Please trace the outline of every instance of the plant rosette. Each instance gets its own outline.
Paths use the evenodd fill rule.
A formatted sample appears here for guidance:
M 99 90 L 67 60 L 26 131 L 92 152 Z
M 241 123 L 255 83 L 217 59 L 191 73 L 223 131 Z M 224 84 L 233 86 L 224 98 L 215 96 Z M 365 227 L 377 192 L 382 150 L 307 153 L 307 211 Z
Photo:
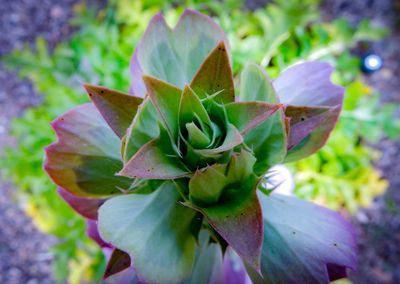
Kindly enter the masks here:
M 263 187 L 270 168 L 279 163 L 294 161 L 309 156 L 323 146 L 336 122 L 342 106 L 343 88 L 330 83 L 331 66 L 321 62 L 307 62 L 290 67 L 272 82 L 261 67 L 249 63 L 241 73 L 239 86 L 235 88 L 232 73 L 228 42 L 222 29 L 210 18 L 195 11 L 185 9 L 174 29 L 169 27 L 160 13 L 154 16 L 134 52 L 130 65 L 132 79 L 129 94 L 98 86 L 84 85 L 93 103 L 73 108 L 51 123 L 59 140 L 46 148 L 45 170 L 58 186 L 59 193 L 72 208 L 90 220 L 88 232 L 103 247 L 111 251 L 104 277 L 129 277 L 131 283 L 231 283 L 244 283 L 249 276 L 254 283 L 324 283 L 344 277 L 348 268 L 355 269 L 355 238 L 351 227 L 339 214 L 305 201 L 275 193 Z

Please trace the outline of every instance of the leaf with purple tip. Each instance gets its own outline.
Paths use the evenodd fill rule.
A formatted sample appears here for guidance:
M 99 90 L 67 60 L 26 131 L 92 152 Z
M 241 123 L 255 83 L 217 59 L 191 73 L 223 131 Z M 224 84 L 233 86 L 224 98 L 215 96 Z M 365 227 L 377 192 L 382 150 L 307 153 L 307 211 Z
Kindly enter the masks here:
M 278 110 L 283 106 L 279 104 L 272 104 L 260 102 L 234 102 L 226 105 L 226 109 L 228 120 L 231 123 L 236 126 L 236 127 L 241 133 L 244 136 L 250 131 L 265 121 L 270 117 Z
M 351 226 L 337 213 L 311 203 L 296 198 L 272 193 L 269 197 L 259 192 L 259 197 L 263 211 L 264 227 L 264 239 L 262 251 L 261 266 L 262 278 L 250 272 L 254 283 L 308 283 L 312 284 L 329 283 L 329 281 L 342 276 L 345 268 L 355 269 L 355 238 Z
M 275 89 L 281 103 L 292 106 L 324 107 L 328 107 L 330 111 L 325 114 L 324 122 L 317 127 L 299 143 L 295 146 L 291 147 L 285 160 L 285 162 L 295 161 L 311 155 L 323 146 L 328 138 L 330 133 L 334 127 L 339 116 L 343 100 L 343 95 L 344 89 L 340 86 L 334 85 L 329 79 L 333 69 L 328 63 L 322 62 L 305 62 L 307 63 L 298 64 L 285 70 L 273 83 Z
M 71 208 L 84 217 L 93 220 L 97 220 L 97 212 L 99 208 L 106 200 L 102 198 L 97 198 L 79 197 L 72 194 L 60 187 L 58 187 L 57 192 Z
M 107 263 L 107 264 L 103 278 L 105 279 L 124 270 L 129 268 L 131 265 L 131 261 L 130 256 L 126 253 L 118 249 L 114 249 L 111 254 L 110 258 Z
M 143 99 L 138 97 L 132 96 L 128 94 L 113 90 L 104 87 L 85 84 L 84 86 L 94 104 L 105 120 L 117 135 L 121 138 L 124 136 L 136 113 L 139 105 L 142 103 Z
M 232 72 L 229 57 L 224 41 L 221 41 L 210 53 L 199 68 L 194 77 L 190 85 L 195 92 L 201 98 L 218 93 L 214 99 L 219 102 L 226 103 L 234 102 L 234 85 Z
M 114 176 L 122 167 L 122 163 L 119 157 L 119 146 L 120 142 L 118 138 L 108 126 L 96 109 L 93 104 L 86 104 L 75 108 L 62 115 L 53 122 L 52 125 L 58 137 L 58 141 L 52 144 L 46 148 L 46 154 L 45 169 L 56 184 L 74 195 L 84 197 L 105 197 L 121 193 L 120 189 L 127 189 L 131 185 L 132 180 L 125 177 Z

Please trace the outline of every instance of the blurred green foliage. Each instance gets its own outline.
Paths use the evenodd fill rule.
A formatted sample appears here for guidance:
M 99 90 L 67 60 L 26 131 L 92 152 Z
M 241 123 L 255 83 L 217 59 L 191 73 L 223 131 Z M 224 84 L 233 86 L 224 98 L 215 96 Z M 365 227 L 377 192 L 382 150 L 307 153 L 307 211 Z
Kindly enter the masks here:
M 358 59 L 350 54 L 348 50 L 361 41 L 377 40 L 386 34 L 384 30 L 370 26 L 367 20 L 354 29 L 343 18 L 330 23 L 321 22 L 317 0 L 279 0 L 255 11 L 245 9 L 242 1 L 163 1 L 157 0 L 145 1 L 113 0 L 105 10 L 95 13 L 83 5 L 75 6 L 77 16 L 71 21 L 78 29 L 67 42 L 58 44 L 50 53 L 43 39 L 38 39 L 35 50 L 25 49 L 17 51 L 3 59 L 10 68 L 18 68 L 21 76 L 29 78 L 39 92 L 43 94 L 43 102 L 40 106 L 27 110 L 22 117 L 13 122 L 12 133 L 19 141 L 17 146 L 6 150 L 5 157 L 0 162 L 4 174 L 20 189 L 17 195 L 40 230 L 57 236 L 62 241 L 53 248 L 55 259 L 55 274 L 58 281 L 66 279 L 71 283 L 80 283 L 86 279 L 100 279 L 104 262 L 100 251 L 85 235 L 85 223 L 57 195 L 54 187 L 42 169 L 43 148 L 57 138 L 48 123 L 65 111 L 88 100 L 81 85 L 86 82 L 126 91 L 129 86 L 129 60 L 135 46 L 151 17 L 159 10 L 163 10 L 168 22 L 175 23 L 184 7 L 195 8 L 213 16 L 226 31 L 231 45 L 234 73 L 238 73 L 246 60 L 261 64 L 273 78 L 289 65 L 302 60 L 327 60 L 337 68 L 333 77 L 334 81 L 347 87 L 343 114 L 327 145 L 317 154 L 291 165 L 297 185 L 295 195 L 322 203 L 334 209 L 344 208 L 353 213 L 359 206 L 367 206 L 376 195 L 382 193 L 387 185 L 373 166 L 373 161 L 380 155 L 364 142 L 377 142 L 384 136 L 394 137 L 400 130 L 399 122 L 391 119 L 395 106 L 379 106 L 379 95 L 363 83 L 360 75 Z

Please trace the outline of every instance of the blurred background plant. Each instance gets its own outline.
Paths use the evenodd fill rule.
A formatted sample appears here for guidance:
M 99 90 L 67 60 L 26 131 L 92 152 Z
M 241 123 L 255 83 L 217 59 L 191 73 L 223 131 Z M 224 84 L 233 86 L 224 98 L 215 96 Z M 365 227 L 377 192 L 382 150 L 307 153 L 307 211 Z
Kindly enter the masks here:
M 337 83 L 347 87 L 343 113 L 326 146 L 316 154 L 304 160 L 289 165 L 295 178 L 296 186 L 294 193 L 300 197 L 314 201 L 336 210 L 344 210 L 352 214 L 360 207 L 369 206 L 376 196 L 383 193 L 387 187 L 387 183 L 372 165 L 381 154 L 370 146 L 384 137 L 395 138 L 400 131 L 400 122 L 392 118 L 395 106 L 390 104 L 382 107 L 379 103 L 379 93 L 364 83 L 360 73 L 360 58 L 351 50 L 357 46 L 368 46 L 369 42 L 379 40 L 387 34 L 384 29 L 372 26 L 365 20 L 354 28 L 345 19 L 338 19 L 332 22 L 323 22 L 318 8 L 319 0 L 278 0 L 254 11 L 246 9 L 243 1 L 154 1 L 112 0 L 102 11 L 93 11 L 82 4 L 75 6 L 76 15 L 70 23 L 77 29 L 70 39 L 50 50 L 43 39 L 38 38 L 35 49 L 24 48 L 16 51 L 4 58 L 6 65 L 13 69 L 18 68 L 20 76 L 31 80 L 38 91 L 44 95 L 42 105 L 27 110 L 22 117 L 14 120 L 11 132 L 18 142 L 16 147 L 6 149 L 0 166 L 5 177 L 11 180 L 19 190 L 16 196 L 39 229 L 46 233 L 53 234 L 61 240 L 52 250 L 55 256 L 54 269 L 56 280 L 61 282 L 68 278 L 68 283 L 78 283 L 100 278 L 104 263 L 101 251 L 86 237 L 84 221 L 71 210 L 58 196 L 54 187 L 42 169 L 43 148 L 54 140 L 55 136 L 49 124 L 58 115 L 75 105 L 88 101 L 81 86 L 84 81 L 126 91 L 129 86 L 129 65 L 130 57 L 151 16 L 161 9 L 170 23 L 174 23 L 185 6 L 211 14 L 227 33 L 231 47 L 235 75 L 241 70 L 244 61 L 253 61 L 262 65 L 273 79 L 286 67 L 302 60 L 326 60 L 337 68 L 332 79 Z

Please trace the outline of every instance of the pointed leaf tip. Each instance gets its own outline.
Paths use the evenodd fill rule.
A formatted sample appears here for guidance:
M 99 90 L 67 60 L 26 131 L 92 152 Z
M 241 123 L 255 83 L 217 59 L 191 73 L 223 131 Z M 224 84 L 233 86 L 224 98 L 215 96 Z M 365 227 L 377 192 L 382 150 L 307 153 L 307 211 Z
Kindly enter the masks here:
M 192 89 L 202 98 L 220 92 L 216 97 L 216 99 L 224 103 L 234 102 L 234 85 L 229 56 L 223 40 L 221 40 L 216 47 L 212 50 L 197 71 L 191 83 Z
M 122 138 L 125 134 L 137 111 L 139 105 L 142 103 L 143 99 L 118 91 L 99 86 L 84 84 L 84 87 L 89 95 L 90 98 L 111 129 L 117 134 L 119 138 Z

